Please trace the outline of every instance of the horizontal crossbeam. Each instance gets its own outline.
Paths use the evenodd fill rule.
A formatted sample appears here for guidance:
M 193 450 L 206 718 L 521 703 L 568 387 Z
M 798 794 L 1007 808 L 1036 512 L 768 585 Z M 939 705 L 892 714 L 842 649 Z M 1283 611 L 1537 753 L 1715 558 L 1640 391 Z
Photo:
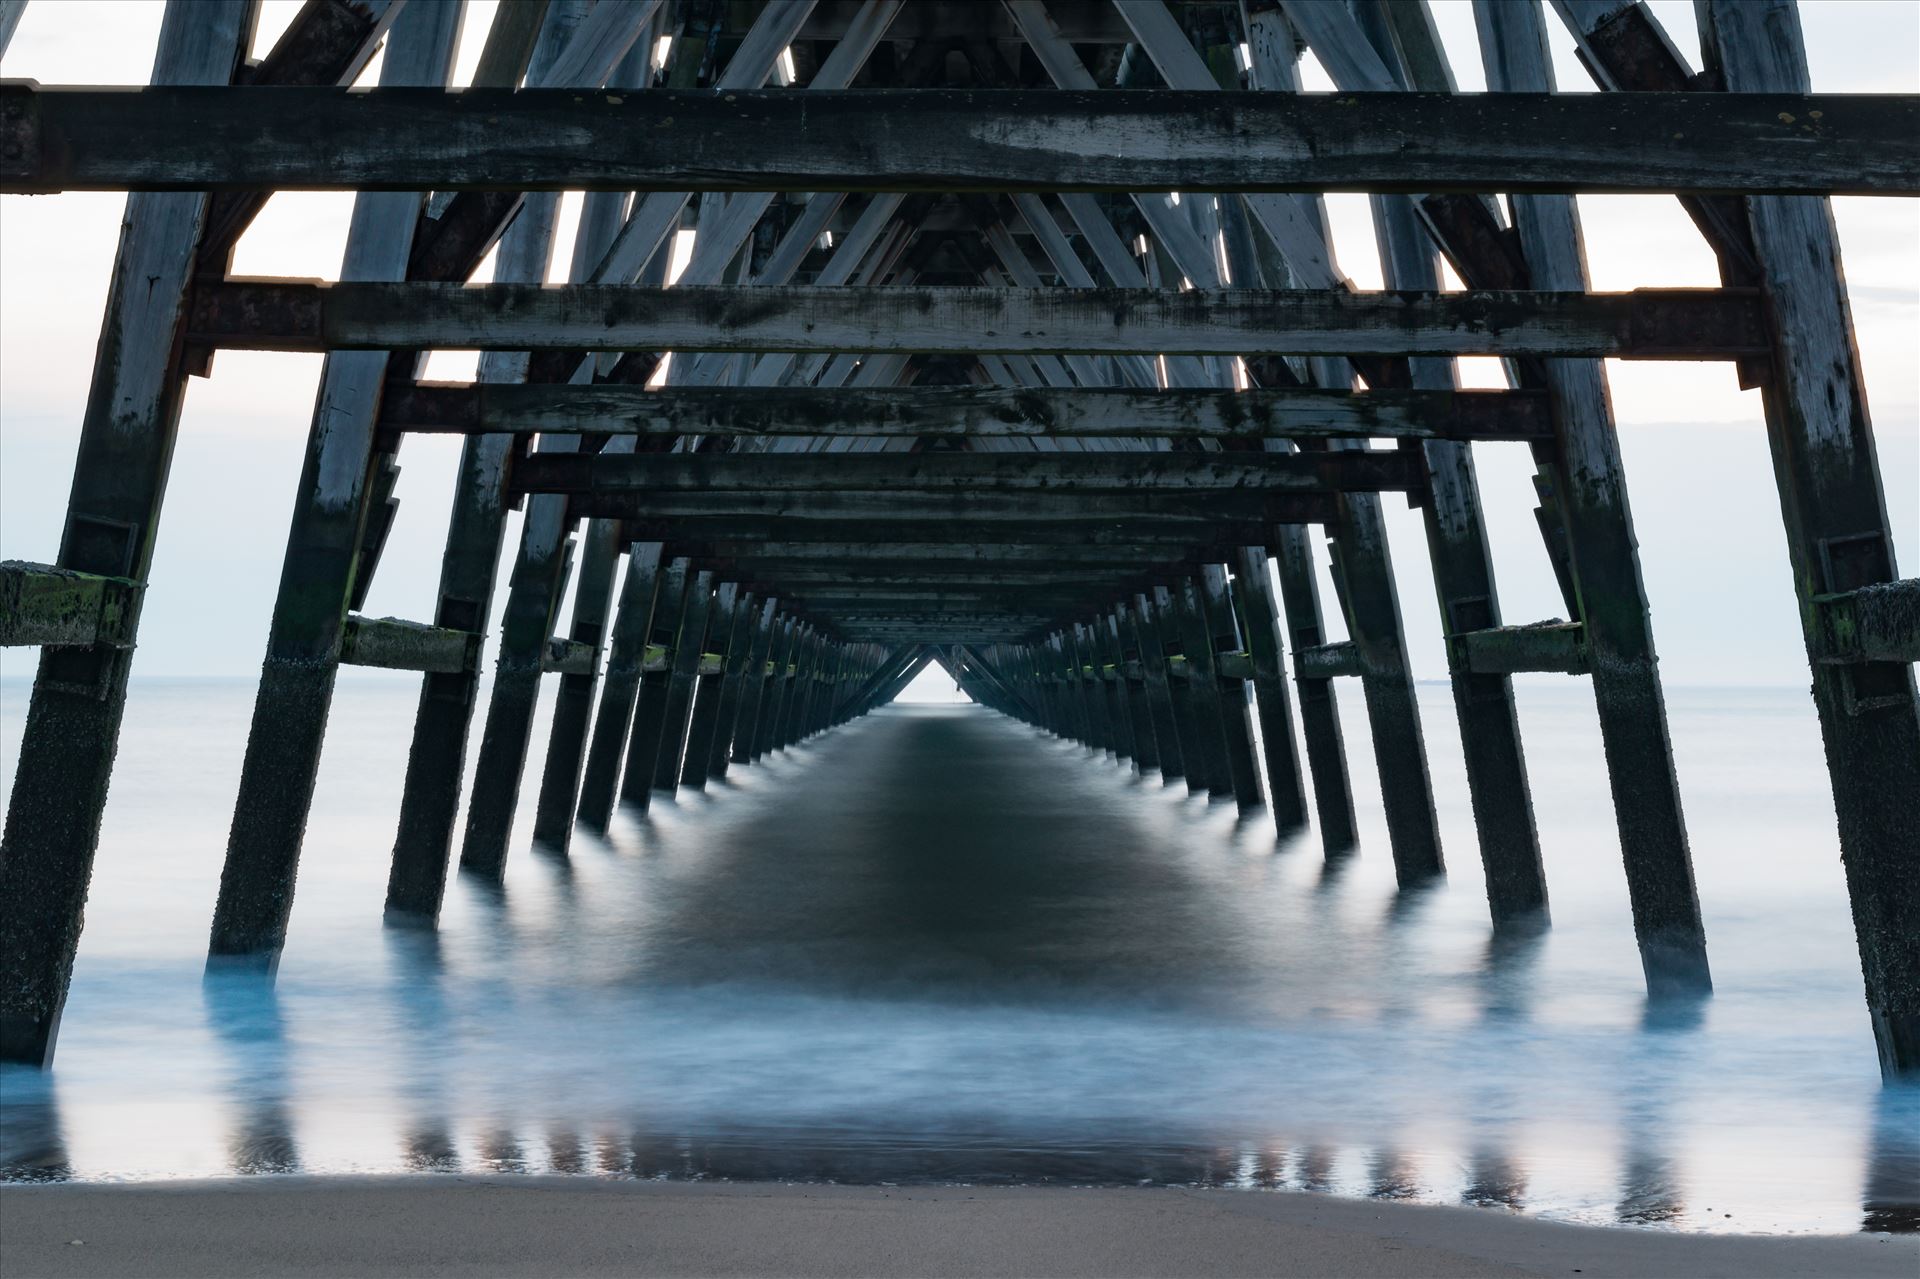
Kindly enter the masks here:
M 1528 672 L 1587 673 L 1591 669 L 1581 623 L 1556 621 L 1529 625 L 1498 627 L 1452 635 L 1449 641 L 1463 657 L 1466 668 L 1476 674 L 1510 674 Z
M 1307 387 L 1251 390 L 1092 388 L 645 388 L 618 384 L 562 385 L 423 383 L 387 393 L 382 408 L 382 426 L 406 432 L 692 435 L 1219 437 L 1343 437 L 1531 440 L 1553 438 L 1547 399 L 1542 393 L 1510 391 L 1376 391 L 1363 394 Z
M 1275 290 L 1176 290 L 709 286 L 663 289 L 609 285 L 441 284 L 236 280 L 197 287 L 190 309 L 189 340 L 212 347 L 288 351 L 415 349 L 936 353 L 1466 355 L 1729 359 L 1766 350 L 1760 297 L 1752 290 L 1647 290 L 1609 294 L 1531 292 L 1399 293 Z
M 1080 494 L 1315 493 L 1410 491 L 1426 486 L 1425 457 L 1417 451 L 1396 449 L 1274 453 L 1143 452 L 1058 454 L 946 452 L 907 454 L 603 454 L 536 452 L 514 461 L 510 480 L 512 491 L 600 495 L 639 493 L 727 494 L 900 493 L 957 494 L 969 501 L 991 494 L 1033 493 L 1039 501 Z
M 595 645 L 561 636 L 554 636 L 549 639 L 548 648 L 542 663 L 542 670 L 548 673 L 586 675 L 594 673 L 598 657 L 598 650 Z
M 1822 647 L 1817 659 L 1827 664 L 1870 661 L 1920 662 L 1920 579 L 1906 578 L 1815 599 L 1820 614 Z
M 123 578 L 97 575 L 21 561 L 0 562 L 0 646 L 131 646 L 140 590 L 139 584 Z
M 1911 193 L 1920 188 L 1920 97 L 1858 94 L 1332 94 L 912 90 L 615 92 L 221 87 L 67 88 L 16 82 L 1 88 L 0 192 L 229 189 L 452 190 L 487 188 L 694 191 L 1383 191 Z
M 685 548 L 673 547 L 674 554 L 690 553 L 721 570 L 735 568 L 772 572 L 788 569 L 845 567 L 854 571 L 918 567 L 962 570 L 1005 565 L 1029 569 L 1124 566 L 1150 561 L 1206 562 L 1206 548 L 1152 543 L 1118 546 L 1041 546 L 1001 542 L 818 542 L 757 543 L 739 540 L 723 540 Z M 1225 552 L 1214 552 L 1220 562 L 1225 562 Z
M 1296 650 L 1294 657 L 1296 675 L 1300 678 L 1325 678 L 1362 675 L 1365 671 L 1358 648 L 1349 640 L 1307 647 Z
M 836 541 L 856 539 L 861 524 L 873 525 L 874 539 L 890 536 L 880 525 L 893 524 L 914 542 L 940 536 L 998 541 L 1032 541 L 1031 529 L 1049 526 L 1074 529 L 1078 540 L 1102 535 L 1133 543 L 1152 530 L 1183 540 L 1217 540 L 1224 545 L 1263 545 L 1271 540 L 1271 524 L 1327 523 L 1335 517 L 1330 496 L 1316 493 L 1280 493 L 1251 490 L 1115 493 L 1092 493 L 1038 490 L 972 493 L 958 489 L 944 492 L 645 491 L 576 493 L 569 500 L 570 517 L 639 520 L 634 530 L 641 541 L 723 535 L 792 539 L 809 535 Z M 821 521 L 828 526 L 803 535 L 801 527 Z M 1005 525 L 1028 526 L 1015 535 Z
M 632 494 L 613 498 L 572 498 L 568 504 L 574 513 L 624 519 L 623 541 L 664 541 L 679 555 L 705 547 L 737 546 L 756 542 L 800 545 L 943 546 L 960 549 L 982 544 L 1093 551 L 1158 547 L 1184 554 L 1243 546 L 1267 546 L 1275 540 L 1273 524 L 1327 523 L 1337 517 L 1332 498 L 1292 495 L 1277 503 L 1287 512 L 1284 519 L 1269 521 L 1213 515 L 1163 515 L 1128 521 L 1112 518 L 1053 520 L 916 518 L 911 509 L 892 519 L 733 512 L 686 515 L 672 518 L 646 510 L 647 499 Z
M 478 669 L 482 640 L 481 634 L 393 618 L 348 617 L 344 635 L 341 659 L 347 665 L 436 673 L 459 673 Z

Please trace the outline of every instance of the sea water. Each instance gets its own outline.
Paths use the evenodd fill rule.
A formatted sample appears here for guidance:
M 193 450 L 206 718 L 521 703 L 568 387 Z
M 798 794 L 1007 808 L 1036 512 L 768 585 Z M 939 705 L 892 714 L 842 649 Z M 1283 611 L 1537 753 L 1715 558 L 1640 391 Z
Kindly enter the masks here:
M 1533 942 L 1492 941 L 1449 690 L 1419 687 L 1449 876 L 1415 893 L 1396 889 L 1358 689 L 1340 691 L 1362 840 L 1353 855 L 1329 861 L 1314 830 L 1279 838 L 1271 823 L 972 705 L 898 705 L 615 824 L 606 841 L 577 833 L 565 858 L 531 846 L 529 829 L 545 726 L 539 723 L 503 891 L 455 877 L 437 933 L 385 928 L 380 915 L 418 678 L 350 672 L 338 689 L 278 979 L 204 976 L 204 951 L 252 702 L 250 680 L 137 680 L 128 709 L 55 1069 L 0 1068 L 0 1178 L 102 1181 L 281 1173 L 545 1172 L 602 1176 L 904 1182 L 1209 1185 L 1474 1204 L 1580 1222 L 1764 1232 L 1913 1228 L 1920 1212 L 1920 1090 L 1883 1088 L 1876 1069 L 1817 726 L 1805 691 L 1669 688 L 1669 710 L 1716 986 L 1711 1000 L 1675 1008 L 1646 1003 L 1591 693 L 1579 680 L 1517 689 L 1552 904 L 1553 928 Z M 0 681 L 0 754 L 11 779 L 29 686 Z

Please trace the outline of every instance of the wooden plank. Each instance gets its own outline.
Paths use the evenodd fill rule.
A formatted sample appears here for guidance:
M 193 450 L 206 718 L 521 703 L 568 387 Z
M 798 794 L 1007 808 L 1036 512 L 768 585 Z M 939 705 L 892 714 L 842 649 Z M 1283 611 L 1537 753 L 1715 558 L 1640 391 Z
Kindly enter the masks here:
M 1095 514 L 1073 519 L 1055 511 L 1051 517 L 1022 519 L 1011 515 L 985 520 L 939 516 L 923 519 L 914 508 L 898 508 L 885 519 L 843 511 L 841 518 L 719 510 L 670 517 L 647 513 L 638 500 L 620 499 L 627 504 L 625 533 L 633 538 L 686 539 L 686 546 L 724 545 L 723 539 L 754 538 L 772 542 L 835 544 L 870 537 L 875 544 L 923 545 L 942 541 L 951 546 L 1015 543 L 1033 547 L 1107 548 L 1141 546 L 1178 547 L 1183 557 L 1206 547 L 1262 544 L 1277 537 L 1274 525 L 1228 513 L 1115 517 Z M 1313 523 L 1327 514 L 1326 498 L 1293 496 L 1284 499 L 1291 517 Z
M 743 494 L 880 493 L 1045 494 L 1047 498 L 1080 494 L 1321 494 L 1343 492 L 1416 491 L 1425 485 L 1425 466 L 1420 454 L 1404 450 L 1351 450 L 1307 453 L 1126 453 L 1068 454 L 933 452 L 912 454 L 756 455 L 687 453 L 627 455 L 535 452 L 514 462 L 511 491 L 606 496 L 629 494 Z
M 716 519 L 777 519 L 797 525 L 824 521 L 827 540 L 842 540 L 849 520 L 899 524 L 913 541 L 944 535 L 959 537 L 986 532 L 996 540 L 1029 540 L 1025 534 L 1001 536 L 994 527 L 1002 523 L 1109 525 L 1114 538 L 1125 541 L 1128 531 L 1184 531 L 1188 539 L 1213 540 L 1206 523 L 1209 517 L 1222 522 L 1218 536 L 1225 537 L 1231 524 L 1243 529 L 1281 523 L 1319 522 L 1327 519 L 1327 494 L 1254 490 L 1142 490 L 1124 493 L 1032 490 L 967 492 L 950 489 L 904 493 L 879 491 L 827 492 L 749 490 L 713 493 L 661 490 L 572 494 L 569 499 L 572 514 L 623 518 L 645 527 L 649 519 L 689 537 L 724 535 L 730 528 Z M 807 536 L 795 530 L 780 537 Z
M 1364 668 L 1358 648 L 1349 640 L 1304 647 L 1296 647 L 1294 655 L 1294 666 L 1300 680 L 1353 676 L 1364 674 Z
M 192 341 L 234 349 L 293 351 L 428 349 L 628 351 L 679 350 L 919 353 L 1051 353 L 1581 356 L 1662 359 L 1730 359 L 1764 349 L 1759 297 L 1750 290 L 1643 290 L 1618 294 L 1566 292 L 1365 293 L 1283 290 L 1167 290 L 702 286 L 661 290 L 617 285 L 456 284 L 244 280 L 205 283 L 196 290 L 189 322 Z
M 1553 95 L 1116 93 L 1063 91 L 860 90 L 798 94 L 776 90 L 601 93 L 310 89 L 73 88 L 9 83 L 0 98 L 23 122 L 20 153 L 0 164 L 0 193 L 257 188 L 369 190 L 504 188 L 669 191 L 1464 191 L 1914 194 L 1920 187 L 1920 99 L 1911 95 L 1782 93 Z
M 1460 661 L 1472 672 L 1506 674 L 1526 672 L 1588 673 L 1591 667 L 1581 623 L 1555 621 L 1530 625 L 1498 627 L 1475 631 L 1457 632 L 1449 636 L 1449 644 L 1457 649 Z
M 465 673 L 478 668 L 482 638 L 481 634 L 398 619 L 349 616 L 340 658 L 342 664 L 433 673 Z
M 1042 571 L 1084 568 L 1140 569 L 1145 560 L 1173 567 L 1201 554 L 1203 548 L 1183 549 L 1158 543 L 1112 548 L 1071 546 L 1053 547 L 991 542 L 839 543 L 714 541 L 699 544 L 703 555 L 746 576 L 825 567 L 842 567 L 854 572 L 875 570 L 908 571 L 917 569 Z
M 484 433 L 978 437 L 1204 437 L 1242 439 L 1281 437 L 1428 438 L 1493 441 L 1549 439 L 1553 433 L 1545 396 L 1533 391 L 1371 391 L 1364 393 L 1305 387 L 1235 391 L 1200 389 L 931 387 L 907 388 L 710 387 L 419 383 L 386 396 L 381 420 L 385 428 L 418 433 Z
M 132 647 L 142 587 L 134 580 L 18 561 L 0 562 L 0 645 Z
M 1920 662 L 1920 579 L 1908 578 L 1864 586 L 1855 590 L 1815 597 L 1822 633 L 1817 659 L 1824 664 L 1863 662 Z
M 593 645 L 571 638 L 556 636 L 550 638 L 542 664 L 543 672 L 567 675 L 586 675 L 597 671 L 597 650 Z

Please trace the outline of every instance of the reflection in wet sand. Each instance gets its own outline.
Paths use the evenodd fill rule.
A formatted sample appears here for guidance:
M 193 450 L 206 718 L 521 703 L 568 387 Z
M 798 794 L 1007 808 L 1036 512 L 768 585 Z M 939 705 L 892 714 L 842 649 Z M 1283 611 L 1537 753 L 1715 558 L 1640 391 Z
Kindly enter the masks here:
M 228 1157 L 232 1173 L 243 1175 L 296 1173 L 302 1170 L 293 1129 L 284 1021 L 272 980 L 239 970 L 211 969 L 203 981 L 203 995 L 207 1022 L 225 1057 L 228 1080 L 224 1093 L 234 1114 L 230 1121 Z
M 1862 1231 L 1920 1232 L 1920 1085 L 1884 1090 L 1876 1110 L 1866 1184 L 1863 1195 Z
M 505 889 L 460 876 L 438 931 L 379 926 L 397 768 L 356 773 L 344 795 L 370 812 L 362 827 L 315 831 L 287 956 L 275 982 L 202 980 L 206 884 L 218 880 L 219 806 L 149 795 L 137 851 L 162 873 L 124 910 L 113 903 L 127 872 L 100 878 L 108 958 L 78 967 L 58 1078 L 0 1073 L 0 1178 L 479 1170 L 673 1178 L 1215 1186 L 1464 1202 L 1573 1218 L 1716 1229 L 1896 1229 L 1915 1220 L 1916 1104 L 1874 1080 L 1845 906 L 1796 914 L 1792 948 L 1779 943 L 1777 892 L 1710 921 L 1719 990 L 1710 1004 L 1647 1004 L 1608 821 L 1551 822 L 1554 795 L 1586 774 L 1538 786 L 1556 908 L 1552 931 L 1492 933 L 1468 829 L 1450 826 L 1451 878 L 1403 893 L 1395 884 L 1389 844 L 1362 796 L 1361 847 L 1329 862 L 1312 836 L 1277 842 L 1267 827 L 974 711 L 893 710 L 797 751 L 582 844 L 570 860 L 515 855 Z M 1786 832 L 1769 878 L 1808 874 L 1795 899 L 1820 892 L 1804 832 L 1775 805 L 1764 818 Z M 1744 841 L 1718 888 L 1754 886 L 1764 831 Z M 209 865 L 166 871 L 179 848 L 208 850 Z M 1729 758 L 1754 737 L 1749 719 L 1717 743 Z M 243 742 L 252 696 L 242 688 L 233 717 Z M 1700 840 L 1704 878 L 1724 841 Z
M 0 1149 L 0 1181 L 55 1182 L 70 1180 L 74 1175 L 62 1129 L 57 1087 L 52 1076 L 22 1067 L 0 1066 Z

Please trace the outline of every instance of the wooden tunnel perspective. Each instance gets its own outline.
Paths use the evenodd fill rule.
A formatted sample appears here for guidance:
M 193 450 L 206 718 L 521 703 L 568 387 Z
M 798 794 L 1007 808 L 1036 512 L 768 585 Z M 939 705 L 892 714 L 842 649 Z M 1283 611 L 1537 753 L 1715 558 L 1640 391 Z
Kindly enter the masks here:
M 1828 196 L 1920 194 L 1920 97 L 1812 93 L 1793 0 L 1703 0 L 1697 72 L 1639 0 L 1473 0 L 1488 93 L 1460 94 L 1424 0 L 732 0 L 501 0 L 469 86 L 450 85 L 464 0 L 308 0 L 271 51 L 249 59 L 255 0 L 169 0 L 148 88 L 0 84 L 0 194 L 119 189 L 128 196 L 57 564 L 0 562 L 0 642 L 41 648 L 0 854 L 0 1061 L 50 1063 L 76 951 L 186 379 L 212 375 L 220 347 L 326 353 L 212 923 L 208 962 L 273 972 L 284 944 L 334 681 L 341 664 L 419 672 L 420 689 L 384 908 L 395 927 L 434 927 L 452 871 L 498 881 L 526 783 L 537 841 L 555 850 L 678 787 L 698 788 L 884 705 L 936 661 L 975 702 L 1297 831 L 1311 824 L 1336 859 L 1357 839 L 1337 681 L 1357 680 L 1400 884 L 1445 873 L 1383 503 L 1406 501 L 1423 520 L 1493 929 L 1546 927 L 1549 895 L 1510 677 L 1540 671 L 1587 678 L 1596 700 L 1639 954 L 1652 1000 L 1700 998 L 1712 981 L 1604 358 L 1725 360 L 1762 393 L 1873 1028 L 1887 1078 L 1920 1074 L 1920 580 L 1898 577 Z M 1720 263 L 1720 288 L 1591 291 L 1574 194 L 1647 191 L 1677 198 Z M 399 452 L 411 433 L 462 437 L 437 599 L 410 619 L 363 613 L 395 511 Z M 1524 442 L 1566 617 L 1513 625 L 1501 613 L 1472 445 Z M 337 280 L 236 278 L 233 248 L 276 189 L 357 191 Z M 1368 193 L 1386 289 L 1356 290 L 1333 254 L 1323 192 Z M 1562 93 L 1546 56 L 1550 23 L 1569 30 L 1600 93 Z M 424 354 L 443 347 L 481 351 L 472 383 L 424 381 Z M 562 284 L 547 284 L 564 190 L 585 191 Z M 1458 355 L 1499 356 L 1505 389 L 1460 389 Z M 532 786 L 535 710 L 548 676 L 555 711 Z M 1310 48 L 1337 92 L 1302 93 L 1300 58 Z M 1332 559 L 1334 599 L 1319 594 L 1315 539 Z M 377 86 L 350 87 L 382 48 Z M 474 784 L 460 802 L 478 714 Z

